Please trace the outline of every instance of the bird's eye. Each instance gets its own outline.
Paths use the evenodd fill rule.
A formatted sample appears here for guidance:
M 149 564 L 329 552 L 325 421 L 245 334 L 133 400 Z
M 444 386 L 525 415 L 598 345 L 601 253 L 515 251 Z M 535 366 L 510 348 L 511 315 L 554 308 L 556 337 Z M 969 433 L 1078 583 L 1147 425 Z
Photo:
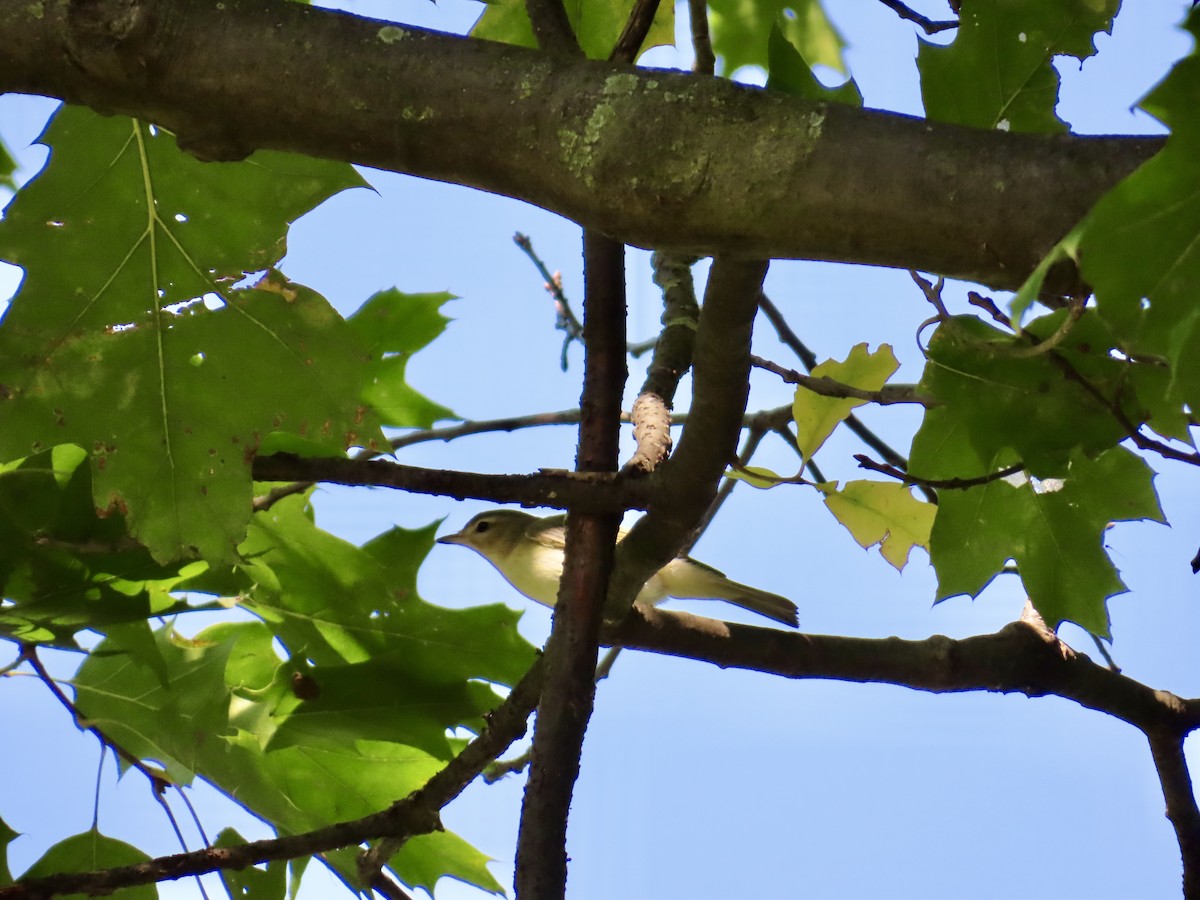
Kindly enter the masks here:
M 477 523 L 475 527 L 475 533 L 481 533 L 486 532 L 490 526 L 491 523 L 487 521 L 482 521 Z

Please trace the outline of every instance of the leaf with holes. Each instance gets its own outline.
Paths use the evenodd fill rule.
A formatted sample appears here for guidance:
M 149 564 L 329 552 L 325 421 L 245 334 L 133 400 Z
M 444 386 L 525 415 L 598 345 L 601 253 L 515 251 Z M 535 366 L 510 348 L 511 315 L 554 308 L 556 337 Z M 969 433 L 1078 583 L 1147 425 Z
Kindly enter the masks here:
M 796 388 L 793 403 L 793 415 L 797 428 L 797 443 L 799 451 L 805 460 L 810 460 L 836 427 L 857 407 L 869 401 L 854 399 L 844 399 L 816 394 L 801 385 Z M 878 391 L 898 368 L 899 364 L 890 346 L 883 345 L 873 353 L 869 352 L 865 343 L 854 346 L 844 363 L 830 360 L 815 367 L 810 374 L 814 377 L 823 377 L 866 391 Z
M 975 0 L 963 4 L 957 36 L 947 47 L 922 40 L 917 59 L 927 117 L 982 128 L 1029 132 L 1064 131 L 1066 126 L 1055 114 L 1060 79 L 1052 63 L 1055 56 L 1068 55 L 1083 60 L 1095 53 L 1094 35 L 1109 32 L 1121 0 Z
M 217 561 L 231 559 L 250 515 L 250 463 L 262 439 L 273 431 L 299 435 L 331 452 L 383 438 L 360 398 L 369 356 L 356 335 L 322 297 L 272 273 L 252 289 L 233 289 L 246 273 L 267 269 L 283 256 L 288 223 L 335 192 L 363 183 L 350 167 L 280 154 L 261 153 L 242 163 L 201 163 L 179 151 L 172 136 L 138 121 L 68 107 L 58 113 L 42 138 L 53 150 L 46 170 L 22 190 L 0 224 L 0 256 L 26 269 L 25 279 L 0 327 L 0 454 L 16 459 L 56 444 L 75 443 L 92 453 L 94 504 L 126 516 L 131 530 L 159 562 L 198 555 Z
M 809 64 L 786 36 L 777 23 L 771 27 L 768 45 L 769 74 L 767 88 L 817 101 L 831 101 L 861 108 L 863 102 L 861 91 L 852 77 L 833 88 L 826 87 L 818 80 Z
M 826 506 L 864 549 L 879 543 L 882 556 L 899 571 L 903 569 L 913 548 L 919 546 L 928 549 L 936 509 L 932 504 L 915 499 L 907 485 L 861 480 L 849 482 L 839 491 L 837 481 L 816 486 L 825 496 Z
M 1165 148 L 1101 199 L 1085 222 L 1081 248 L 1082 272 L 1095 291 L 1098 310 L 1121 338 L 1127 355 L 1159 357 L 1170 366 L 1171 378 L 1166 391 L 1194 411 L 1200 407 L 1200 310 L 1195 301 L 1200 285 L 1200 132 L 1193 115 L 1200 101 L 1200 54 L 1195 53 L 1179 62 L 1164 81 L 1140 105 L 1173 129 Z M 1186 26 L 1194 37 L 1200 37 L 1200 12 L 1193 12 Z

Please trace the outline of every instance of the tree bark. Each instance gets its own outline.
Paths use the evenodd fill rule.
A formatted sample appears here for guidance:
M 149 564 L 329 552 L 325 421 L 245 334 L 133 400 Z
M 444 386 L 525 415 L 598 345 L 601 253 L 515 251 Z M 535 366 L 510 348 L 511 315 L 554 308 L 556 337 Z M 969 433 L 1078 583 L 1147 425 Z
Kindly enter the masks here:
M 261 147 L 360 163 L 520 198 L 632 245 L 689 254 L 811 259 L 919 269 L 1005 288 L 1014 288 L 1102 194 L 1162 146 L 1161 139 L 1016 134 L 962 128 L 889 113 L 818 103 L 698 75 L 576 59 L 557 59 L 535 51 L 385 23 L 280 0 L 128 0 L 101 4 L 79 0 L 0 4 L 5 53 L 0 58 L 0 90 L 43 94 L 157 122 L 203 159 L 238 159 Z

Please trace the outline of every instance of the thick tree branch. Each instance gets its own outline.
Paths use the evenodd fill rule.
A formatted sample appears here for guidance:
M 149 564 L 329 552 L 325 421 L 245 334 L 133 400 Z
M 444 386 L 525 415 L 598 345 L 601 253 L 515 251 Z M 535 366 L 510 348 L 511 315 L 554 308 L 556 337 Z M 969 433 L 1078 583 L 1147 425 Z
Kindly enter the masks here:
M 1023 622 L 1012 623 L 996 633 L 955 640 L 940 635 L 917 641 L 896 638 L 872 639 L 794 633 L 776 629 L 722 622 L 680 612 L 638 607 L 604 636 L 606 643 L 707 662 L 725 668 L 743 668 L 797 679 L 820 678 L 862 683 L 887 683 L 935 693 L 978 691 L 1021 693 L 1031 697 L 1055 695 L 1122 720 L 1146 732 L 1182 736 L 1200 727 L 1200 699 L 1186 699 L 1151 688 L 1078 654 L 1064 654 L 1056 637 Z
M 539 900 L 565 896 L 566 876 L 566 837 L 569 807 L 579 769 L 583 739 L 594 703 L 599 634 L 621 516 L 618 512 L 586 514 L 575 511 L 567 519 L 565 564 L 545 655 L 546 684 L 539 706 L 531 752 L 530 774 L 522 806 L 515 881 L 517 896 Z M 577 470 L 582 473 L 614 473 L 617 469 L 622 396 L 627 374 L 625 347 L 626 312 L 624 246 L 596 232 L 584 232 L 585 311 L 584 316 L 585 367 Z
M 677 452 L 658 472 L 658 492 L 648 514 L 639 520 L 617 549 L 617 566 L 609 588 L 608 613 L 617 617 L 625 612 L 646 580 L 676 555 L 700 522 L 715 495 L 717 485 L 728 464 L 734 459 L 749 389 L 749 358 L 753 322 L 757 309 L 757 300 L 768 266 L 767 261 L 721 258 L 714 259 L 710 270 L 694 346 L 692 406 Z
M 1183 864 L 1183 895 L 1190 900 L 1200 897 L 1200 815 L 1184 751 L 1182 734 L 1152 732 L 1147 735 L 1164 796 L 1167 816 L 1175 830 Z
M 0 90 L 36 93 L 155 121 L 203 158 L 236 159 L 262 147 L 356 162 L 518 197 L 634 245 L 701 256 L 731 251 L 766 258 L 803 258 L 915 268 L 1002 287 L 1015 287 L 1103 193 L 1163 145 L 1161 139 L 1080 137 L 973 130 L 882 112 L 821 104 L 707 77 L 570 58 L 394 25 L 280 0 L 133 0 L 118 4 L 0 4 L 6 51 L 0 58 Z M 1074 288 L 1074 277 L 1065 272 L 1052 289 Z

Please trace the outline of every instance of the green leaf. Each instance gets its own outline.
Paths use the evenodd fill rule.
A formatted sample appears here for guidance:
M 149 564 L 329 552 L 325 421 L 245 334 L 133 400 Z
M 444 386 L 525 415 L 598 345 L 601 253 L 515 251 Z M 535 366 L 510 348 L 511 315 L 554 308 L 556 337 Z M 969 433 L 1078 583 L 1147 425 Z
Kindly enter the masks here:
M 75 648 L 75 633 L 85 629 L 96 630 L 189 608 L 170 594 L 201 564 L 159 566 L 145 549 L 128 541 L 124 521 L 120 515 L 97 517 L 92 501 L 91 476 L 85 452 L 73 445 L 65 445 L 0 467 L 0 591 L 8 602 L 0 608 L 0 634 L 15 640 Z
M 1095 53 L 1094 37 L 1097 32 L 1109 32 L 1121 0 L 976 0 L 962 5 L 958 35 L 952 44 L 944 47 L 922 40 L 917 58 L 925 107 L 928 118 L 991 129 L 1031 132 L 1065 131 L 1065 125 L 1054 112 L 1058 99 L 1059 77 L 1051 62 L 1056 55 L 1069 55 L 1082 60 Z
M 1082 229 L 1078 226 L 1052 248 L 1022 285 L 1010 304 L 1011 320 L 1015 323 L 1020 323 L 1025 312 L 1038 299 L 1047 276 L 1056 265 L 1068 262 L 1076 266 L 1079 261 L 1079 245 Z
M 1125 437 L 1125 430 L 1110 409 L 1076 379 L 1068 378 L 1047 352 L 1028 354 L 1033 344 L 969 316 L 957 316 L 942 323 L 931 337 L 920 390 L 938 403 L 927 412 L 911 447 L 910 470 L 916 477 L 938 479 L 978 477 L 1019 462 L 1038 478 L 1061 475 L 1076 447 L 1093 456 L 1111 447 Z M 1119 397 L 1124 367 L 1101 347 L 1088 348 L 1082 336 L 1088 327 L 1086 312 L 1070 333 L 1079 359 L 1088 359 L 1090 382 L 1101 395 Z M 1031 322 L 1026 330 L 1037 339 L 1056 332 L 1067 312 L 1060 311 Z
M 797 386 L 793 403 L 793 416 L 797 426 L 797 445 L 804 459 L 809 460 L 843 420 L 857 407 L 866 404 L 865 400 L 832 398 L 816 394 L 801 386 Z M 900 366 L 889 345 L 883 345 L 874 353 L 870 353 L 864 343 L 854 346 L 845 362 L 827 361 L 812 370 L 812 377 L 824 377 L 867 391 L 879 390 Z
M 1174 376 L 1167 390 L 1193 409 L 1200 408 L 1200 368 L 1194 361 L 1200 346 L 1200 311 L 1194 301 L 1200 282 L 1200 132 L 1192 117 L 1200 98 L 1200 56 L 1194 54 L 1180 61 L 1162 83 L 1143 101 L 1142 106 L 1173 129 L 1165 148 L 1102 198 L 1084 223 L 1080 250 L 1083 275 L 1095 290 L 1099 311 L 1122 339 L 1122 348 L 1131 356 L 1151 355 L 1165 358 Z M 1200 37 L 1200 15 L 1193 12 L 1186 27 Z
M 305 512 L 305 497 L 291 497 L 256 516 L 241 552 L 246 561 L 241 565 L 257 585 L 247 599 L 247 606 L 270 622 L 280 640 L 292 653 L 305 655 L 319 667 L 383 659 L 427 682 L 456 684 L 473 678 L 509 685 L 515 684 L 533 662 L 534 651 L 515 630 L 520 615 L 499 604 L 464 610 L 440 609 L 421 600 L 416 589 L 416 571 L 433 545 L 436 525 L 414 531 L 394 528 L 359 548 L 318 529 Z
M 565 0 L 564 4 L 570 23 L 585 54 L 591 59 L 608 59 L 633 7 L 633 0 Z M 538 47 L 523 0 L 489 0 L 471 32 L 472 37 L 529 47 Z M 661 3 L 642 47 L 643 52 L 653 47 L 674 44 L 674 4 Z
M 789 483 L 790 479 L 784 477 L 765 467 L 747 466 L 737 469 L 731 469 L 726 473 L 726 477 L 743 482 L 752 487 L 759 489 L 769 489 L 784 483 Z
M 371 357 L 363 399 L 375 409 L 386 426 L 428 428 L 437 420 L 456 417 L 451 411 L 416 392 L 405 382 L 405 371 L 409 358 L 443 332 L 449 320 L 441 314 L 440 307 L 455 296 L 447 293 L 405 294 L 393 288 L 374 295 L 346 321 L 356 331 Z
M 962 491 L 942 490 L 931 540 L 931 557 L 939 582 L 937 600 L 963 593 L 976 597 L 1010 558 L 1014 559 L 1033 605 L 1052 628 L 1071 620 L 1099 636 L 1108 636 L 1107 598 L 1126 590 L 1103 547 L 1103 535 L 1110 522 L 1144 519 L 1165 522 L 1152 484 L 1153 474 L 1141 458 L 1119 446 L 1092 460 L 1076 455 L 1064 479 L 1016 485 L 1000 480 Z
M 505 890 L 485 866 L 492 860 L 452 832 L 445 832 L 415 836 L 407 841 L 390 862 L 391 867 L 402 873 L 406 883 L 426 890 L 433 894 L 436 883 L 447 872 L 463 873 L 457 876 L 491 894 L 504 896 Z
M 224 623 L 185 641 L 166 628 L 156 634 L 154 644 L 168 671 L 164 682 L 138 656 L 144 652 L 121 634 L 101 642 L 75 678 L 78 705 L 83 715 L 139 757 L 164 764 L 174 781 L 185 781 L 194 771 L 282 833 L 296 833 L 378 811 L 417 788 L 443 766 L 445 759 L 404 743 L 363 738 L 343 730 L 314 744 L 296 744 L 267 750 L 273 734 L 294 710 L 289 668 L 275 653 L 272 633 L 260 623 Z M 455 836 L 439 833 L 406 856 L 399 875 L 412 885 L 434 872 L 429 885 L 445 874 L 493 889 L 494 881 Z M 341 877 L 353 881 L 355 850 L 329 856 Z M 371 697 L 404 684 L 362 680 L 359 690 Z M 472 669 L 471 659 L 446 664 Z
M 364 183 L 348 166 L 265 152 L 241 163 L 201 163 L 179 151 L 171 134 L 142 123 L 68 107 L 56 115 L 42 140 L 53 148 L 48 168 L 22 190 L 0 223 L 0 256 L 26 269 L 26 277 L 0 328 L 0 391 L 5 427 L 0 433 L 0 452 L 13 459 L 61 443 L 74 442 L 93 454 L 94 501 L 98 508 L 127 516 L 130 529 L 158 561 L 201 555 L 218 561 L 231 559 L 250 513 L 250 462 L 262 437 L 276 430 L 297 434 L 332 450 L 383 439 L 357 399 L 363 388 L 367 355 L 354 334 L 322 297 L 273 275 L 251 290 L 230 289 L 246 273 L 268 268 L 283 255 L 288 223 L 336 191 Z
M 287 861 L 281 860 L 268 861 L 265 869 L 253 865 L 240 870 L 224 869 L 220 870 L 220 876 L 230 897 L 240 900 L 283 900 L 286 892 L 286 883 Z M 247 842 L 235 829 L 227 828 L 219 833 L 213 846 L 219 848 L 235 847 Z
M 15 831 L 2 819 L 0 820 L 0 885 L 11 884 L 13 880 L 8 862 L 8 845 L 21 834 Z
M 848 483 L 839 491 L 836 482 L 817 486 L 825 496 L 825 505 L 864 549 L 879 543 L 882 556 L 898 570 L 902 570 L 907 562 L 912 548 L 918 546 L 928 549 L 936 508 L 932 504 L 915 499 L 907 485 L 861 480 Z
M 842 56 L 844 41 L 827 17 L 819 0 L 715 0 L 709 3 L 710 29 L 714 53 L 722 60 L 721 71 L 728 77 L 744 66 L 756 66 L 770 70 L 770 36 L 773 29 L 780 26 L 784 37 L 808 67 L 822 65 L 844 74 L 846 70 Z
M 472 724 L 477 732 L 482 726 L 482 716 L 496 706 L 500 698 L 487 686 L 463 681 L 451 684 L 418 680 L 413 673 L 387 660 L 372 660 L 348 665 L 322 666 L 305 675 L 307 699 L 292 698 L 274 709 L 272 715 L 283 720 L 268 744 L 269 751 L 297 744 L 310 747 L 348 745 L 359 739 L 387 741 L 411 745 L 441 759 L 452 756 L 446 733 L 448 725 Z
M 17 187 L 14 177 L 16 166 L 15 161 L 2 142 L 0 142 L 0 187 L 6 188 L 13 191 L 17 191 Z
M 771 26 L 768 45 L 769 75 L 766 88 L 817 101 L 832 101 L 861 108 L 863 101 L 862 94 L 853 78 L 848 79 L 837 87 L 827 89 L 814 75 L 812 69 L 776 23 Z
M 133 638 L 125 628 L 109 636 L 87 657 L 73 681 L 78 704 L 88 721 L 142 760 L 152 761 L 165 769 L 172 783 L 188 784 L 200 768 L 206 744 L 216 742 L 228 729 L 230 695 L 225 683 L 225 670 L 232 645 L 182 638 L 167 625 L 155 633 L 151 642 Z
M 149 861 L 150 857 L 140 850 L 124 842 L 105 836 L 94 829 L 67 838 L 51 847 L 23 874 L 23 878 L 39 878 L 62 873 L 77 873 L 144 863 Z M 106 896 L 119 900 L 156 900 L 159 894 L 155 885 L 143 885 L 115 890 Z M 67 898 L 84 898 L 83 894 L 60 895 Z

